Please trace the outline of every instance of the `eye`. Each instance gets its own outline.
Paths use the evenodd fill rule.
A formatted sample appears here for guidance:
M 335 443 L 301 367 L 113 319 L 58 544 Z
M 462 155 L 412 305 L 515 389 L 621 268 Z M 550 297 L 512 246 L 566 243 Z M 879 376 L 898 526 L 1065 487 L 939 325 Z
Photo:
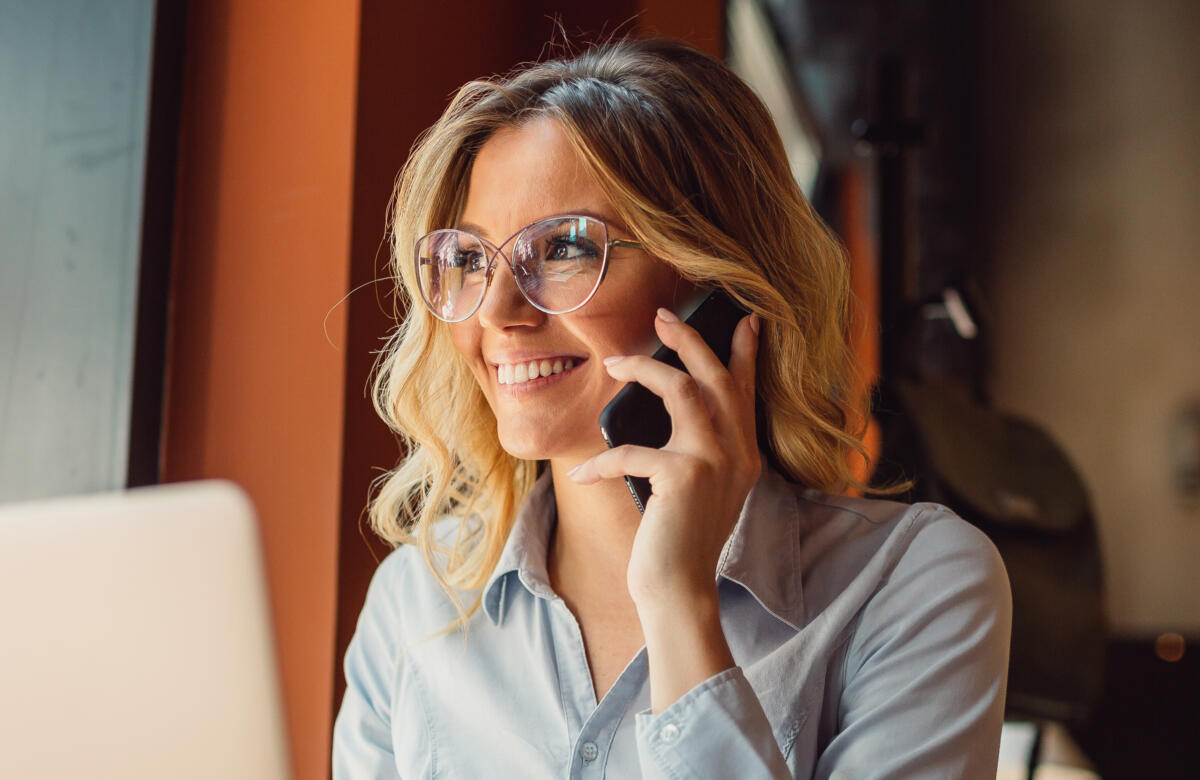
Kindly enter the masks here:
M 547 238 L 544 250 L 544 260 L 567 260 L 594 259 L 599 256 L 598 248 L 592 241 L 576 236 L 564 235 Z
M 486 259 L 483 253 L 477 250 L 467 249 L 463 249 L 455 252 L 446 258 L 448 266 L 456 268 L 462 268 L 465 273 L 473 273 L 486 270 Z

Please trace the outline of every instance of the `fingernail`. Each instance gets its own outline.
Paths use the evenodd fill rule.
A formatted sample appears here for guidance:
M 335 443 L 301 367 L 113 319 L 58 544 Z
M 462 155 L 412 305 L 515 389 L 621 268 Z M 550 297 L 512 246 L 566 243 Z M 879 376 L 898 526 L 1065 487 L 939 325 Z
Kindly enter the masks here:
M 603 359 L 603 363 L 607 366 L 611 366 L 619 362 L 624 359 L 624 356 L 610 356 Z
M 569 469 L 566 473 L 568 477 L 572 477 L 581 469 L 583 464 L 579 464 Z
M 759 334 L 760 328 L 760 322 L 759 318 L 757 314 L 751 314 L 750 325 L 753 332 L 756 336 Z
M 659 308 L 657 311 L 658 318 L 666 322 L 674 323 L 679 321 L 679 317 L 667 308 Z

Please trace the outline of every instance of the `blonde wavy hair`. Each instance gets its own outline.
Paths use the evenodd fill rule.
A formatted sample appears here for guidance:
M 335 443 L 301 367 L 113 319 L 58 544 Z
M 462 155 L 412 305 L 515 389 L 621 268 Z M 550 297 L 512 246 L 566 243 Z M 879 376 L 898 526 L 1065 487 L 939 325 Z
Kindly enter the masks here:
M 538 476 L 538 463 L 512 457 L 500 446 L 493 414 L 467 365 L 452 346 L 448 328 L 421 304 L 411 256 L 416 239 L 430 230 L 455 224 L 464 206 L 473 160 L 484 142 L 498 130 L 546 117 L 556 120 L 634 238 L 693 284 L 720 287 L 763 320 L 757 379 L 760 445 L 772 465 L 790 480 L 830 492 L 866 487 L 853 477 L 851 458 L 869 459 L 861 441 L 867 418 L 866 398 L 857 407 L 848 397 L 857 379 L 849 332 L 850 294 L 847 261 L 842 246 L 809 205 L 793 179 L 780 137 L 766 108 L 749 87 L 720 62 L 678 41 L 616 40 L 563 59 L 526 64 L 504 76 L 470 82 L 459 90 L 439 120 L 418 139 L 396 185 L 390 212 L 393 267 L 403 318 L 378 361 L 373 393 L 377 410 L 407 450 L 397 467 L 377 480 L 369 511 L 372 529 L 392 545 L 417 544 L 465 624 L 480 604 L 481 590 L 497 563 L 518 509 Z M 467 606 L 460 595 L 463 591 L 480 591 Z

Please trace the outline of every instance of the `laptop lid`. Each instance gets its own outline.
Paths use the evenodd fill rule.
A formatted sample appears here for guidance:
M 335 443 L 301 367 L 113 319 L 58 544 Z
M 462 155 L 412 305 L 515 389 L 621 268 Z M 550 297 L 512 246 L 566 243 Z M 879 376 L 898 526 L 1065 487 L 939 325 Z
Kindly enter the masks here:
M 253 508 L 243 492 L 228 482 L 198 482 L 138 489 L 119 493 L 0 506 L 0 778 L 288 778 L 286 734 L 261 553 Z

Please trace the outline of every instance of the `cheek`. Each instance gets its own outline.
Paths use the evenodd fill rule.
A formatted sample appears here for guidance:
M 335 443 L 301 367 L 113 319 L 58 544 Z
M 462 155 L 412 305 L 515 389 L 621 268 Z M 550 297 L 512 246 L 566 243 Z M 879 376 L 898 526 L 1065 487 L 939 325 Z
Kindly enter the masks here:
M 449 324 L 450 340 L 455 351 L 466 363 L 481 386 L 486 388 L 485 378 L 483 374 L 485 368 L 481 355 L 481 337 L 480 329 L 473 325 L 473 317 L 471 322 Z
M 595 358 L 601 359 L 610 355 L 625 355 L 647 352 L 648 348 L 654 345 L 656 337 L 653 326 L 654 308 L 644 306 L 638 301 L 626 301 L 613 304 L 606 304 L 588 310 L 585 315 L 575 317 L 569 326 L 575 340 L 584 345 Z
M 478 330 L 469 322 L 463 323 L 447 324 L 451 341 L 456 352 L 469 362 L 479 355 L 479 337 Z
M 614 285 L 603 300 L 595 299 L 598 306 L 581 309 L 580 329 L 587 332 L 592 342 L 611 354 L 649 353 L 658 344 L 654 323 L 658 307 L 676 309 L 694 293 L 694 288 L 671 271 L 656 268 L 656 273 L 646 275 L 639 284 Z

